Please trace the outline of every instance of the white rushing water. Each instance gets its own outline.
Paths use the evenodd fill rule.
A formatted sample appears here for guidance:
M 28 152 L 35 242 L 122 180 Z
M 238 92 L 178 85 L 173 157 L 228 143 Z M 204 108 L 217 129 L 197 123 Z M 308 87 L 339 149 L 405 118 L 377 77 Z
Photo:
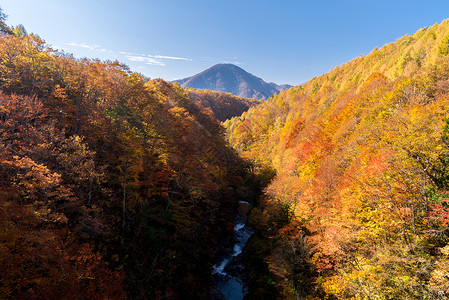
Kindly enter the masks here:
M 227 300 L 241 300 L 245 295 L 243 284 L 241 278 L 237 275 L 233 276 L 228 273 L 226 269 L 233 260 L 236 257 L 242 253 L 244 247 L 249 239 L 253 233 L 243 222 L 235 224 L 234 228 L 235 242 L 229 254 L 222 258 L 217 264 L 213 266 L 213 273 L 216 279 L 217 285 Z
M 230 261 L 230 259 L 225 259 L 219 264 L 217 264 L 213 266 L 213 274 L 219 274 L 225 276 L 228 274 L 224 272 L 224 268 L 227 266 Z

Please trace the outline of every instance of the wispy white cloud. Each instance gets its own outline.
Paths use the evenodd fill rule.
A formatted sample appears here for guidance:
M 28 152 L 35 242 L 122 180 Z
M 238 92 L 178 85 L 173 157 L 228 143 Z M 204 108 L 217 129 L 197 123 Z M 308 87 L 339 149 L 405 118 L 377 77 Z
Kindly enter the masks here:
M 160 55 L 148 55 L 149 57 L 163 59 L 177 60 L 192 61 L 192 59 L 181 57 L 166 56 Z
M 70 43 L 65 43 L 66 46 L 68 46 L 82 48 L 88 49 L 92 51 L 104 52 L 108 51 L 106 49 L 102 48 L 101 49 L 99 45 L 90 45 L 86 43 L 68 42 Z
M 136 55 L 143 56 L 143 53 L 142 55 L 138 54 L 131 53 L 127 52 L 120 51 L 119 53 L 123 55 Z
M 125 58 L 131 61 L 138 62 L 142 62 L 149 65 L 165 66 L 165 63 L 159 60 L 146 56 L 132 55 L 127 55 L 129 54 L 125 55 Z
M 82 42 L 83 43 L 74 42 L 65 43 L 65 47 L 59 47 L 59 49 L 66 50 L 73 50 L 73 47 L 86 49 L 91 51 L 100 52 L 107 52 L 116 56 L 121 55 L 127 60 L 134 62 L 144 63 L 148 65 L 161 66 L 165 66 L 167 60 L 192 61 L 192 59 L 183 57 L 162 55 L 143 54 L 139 54 L 121 51 L 117 52 L 110 50 L 102 48 L 98 45 L 92 45 Z
M 123 55 L 124 55 L 145 57 L 159 59 L 177 60 L 192 61 L 192 59 L 183 57 L 168 56 L 162 55 L 141 54 L 140 54 L 125 52 L 118 52 Z

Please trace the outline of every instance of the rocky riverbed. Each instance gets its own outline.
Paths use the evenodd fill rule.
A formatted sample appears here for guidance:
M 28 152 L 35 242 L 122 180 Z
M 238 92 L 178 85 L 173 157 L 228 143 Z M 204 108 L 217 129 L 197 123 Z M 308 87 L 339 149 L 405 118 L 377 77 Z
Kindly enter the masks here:
M 239 300 L 243 299 L 247 292 L 247 275 L 243 264 L 241 260 L 241 254 L 248 240 L 252 236 L 253 232 L 247 225 L 247 216 L 252 206 L 249 202 L 244 201 L 240 201 L 239 204 L 238 214 L 234 223 L 234 235 L 230 243 L 224 246 L 221 252 L 222 252 L 217 262 L 213 267 L 212 275 L 217 287 L 223 296 L 216 299 Z

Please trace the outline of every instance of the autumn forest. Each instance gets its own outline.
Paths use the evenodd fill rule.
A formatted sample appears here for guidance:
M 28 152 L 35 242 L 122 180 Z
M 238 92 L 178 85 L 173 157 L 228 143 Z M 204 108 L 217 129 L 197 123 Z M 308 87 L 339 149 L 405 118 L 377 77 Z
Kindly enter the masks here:
M 239 202 L 252 203 L 247 224 L 254 232 L 241 253 L 248 289 L 245 299 L 449 299 L 449 20 L 427 27 L 332 69 L 329 73 L 314 78 L 262 101 L 206 90 L 182 88 L 179 84 L 145 77 L 119 62 L 76 58 L 70 54 L 54 49 L 36 34 L 28 33 L 23 26 L 7 26 L 0 10 L 0 299 L 220 299 L 211 273 L 223 244 L 232 238 Z

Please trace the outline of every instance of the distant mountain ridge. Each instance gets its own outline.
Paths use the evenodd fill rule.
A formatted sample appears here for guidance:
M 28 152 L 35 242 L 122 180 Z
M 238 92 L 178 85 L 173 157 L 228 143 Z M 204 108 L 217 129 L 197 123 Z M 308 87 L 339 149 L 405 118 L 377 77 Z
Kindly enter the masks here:
M 194 76 L 174 81 L 179 83 L 182 87 L 186 87 L 200 89 L 207 89 L 222 92 L 226 92 L 240 97 L 260 99 L 266 100 L 271 96 L 291 87 L 293 86 L 286 84 L 282 85 L 278 85 L 275 83 L 268 83 L 256 76 L 247 72 L 238 66 L 231 64 L 218 64 Z

